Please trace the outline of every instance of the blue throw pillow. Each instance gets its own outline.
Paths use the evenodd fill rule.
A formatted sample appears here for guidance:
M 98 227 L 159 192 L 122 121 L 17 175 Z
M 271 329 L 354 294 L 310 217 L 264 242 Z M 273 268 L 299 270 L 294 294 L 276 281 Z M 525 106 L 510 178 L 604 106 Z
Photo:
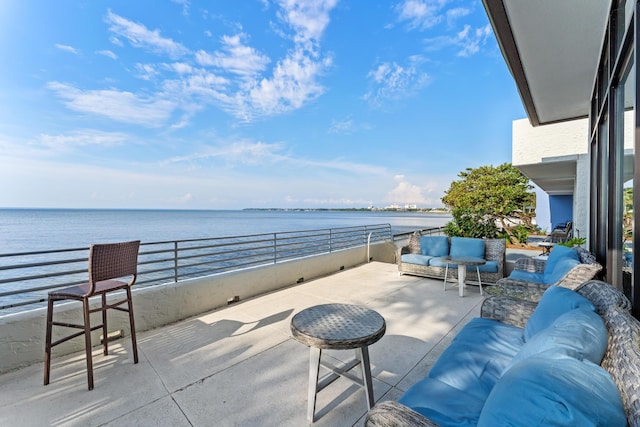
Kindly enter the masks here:
M 542 354 L 547 357 L 569 356 L 581 360 L 585 359 L 596 364 L 600 364 L 607 348 L 608 342 L 608 333 L 604 322 L 600 316 L 593 311 L 579 308 L 570 311 L 558 317 L 551 326 L 539 332 L 525 343 L 507 367 L 505 371 L 522 361 L 534 356 Z
M 566 356 L 552 359 L 535 356 L 514 366 L 503 375 L 493 388 L 486 401 L 478 421 L 477 427 L 526 426 L 579 426 L 626 427 L 627 421 L 619 392 L 609 373 L 601 367 L 588 361 L 582 361 Z
M 544 284 L 552 284 L 557 283 L 561 279 L 570 271 L 576 266 L 580 264 L 580 262 L 570 257 L 566 257 L 557 261 L 552 271 L 545 269 L 544 274 Z
M 458 237 L 451 237 L 451 243 L 450 256 L 454 257 L 459 256 L 484 258 L 485 252 L 485 244 L 483 239 L 474 238 Z
M 445 256 L 449 255 L 449 240 L 447 236 L 422 236 L 420 240 L 421 255 L 427 255 L 433 257 L 438 257 Z
M 555 245 L 552 249 L 550 254 L 545 264 L 545 273 L 548 271 L 553 271 L 557 262 L 562 259 L 567 258 L 573 259 L 579 262 L 580 260 L 578 253 L 573 249 L 569 247 L 561 245 Z
M 563 314 L 571 310 L 578 308 L 584 308 L 595 312 L 595 308 L 591 302 L 579 294 L 569 289 L 556 286 L 550 286 L 543 294 L 536 308 L 529 318 L 525 326 L 524 333 L 524 338 L 526 342 L 539 332 L 550 326 L 559 317 Z

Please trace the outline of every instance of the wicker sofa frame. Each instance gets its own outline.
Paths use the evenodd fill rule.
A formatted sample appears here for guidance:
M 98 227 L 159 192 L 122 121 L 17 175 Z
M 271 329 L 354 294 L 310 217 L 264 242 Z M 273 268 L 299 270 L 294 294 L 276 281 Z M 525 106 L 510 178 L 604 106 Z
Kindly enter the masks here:
M 640 427 L 640 322 L 630 314 L 631 305 L 629 301 L 619 290 L 604 282 L 597 280 L 590 280 L 578 286 L 575 290 L 594 304 L 599 315 L 603 318 L 609 334 L 608 347 L 600 365 L 609 372 L 619 391 L 629 426 Z M 493 319 L 523 328 L 538 303 L 502 295 L 487 297 L 481 306 L 481 317 Z M 365 423 L 369 427 L 416 426 L 426 426 L 437 427 L 435 423 L 409 408 L 395 401 L 386 401 L 378 404 L 368 412 Z
M 434 278 L 439 278 L 443 279 L 445 275 L 445 267 L 429 266 L 402 262 L 401 256 L 405 254 L 420 254 L 420 234 L 412 234 L 409 239 L 408 244 L 398 249 L 396 256 L 399 273 Z M 484 239 L 485 245 L 485 259 L 488 261 L 497 261 L 498 267 L 498 272 L 480 272 L 480 278 L 483 283 L 495 283 L 500 279 L 504 277 L 506 246 L 506 241 L 503 239 Z M 458 275 L 457 269 L 448 268 L 447 278 L 457 279 Z M 477 276 L 473 274 L 467 276 L 467 282 L 473 283 L 473 279 Z
M 510 296 L 535 302 L 538 302 L 546 289 L 551 286 L 560 286 L 574 290 L 582 284 L 594 278 L 602 270 L 602 266 L 590 257 L 583 257 L 582 262 L 574 267 L 556 283 L 548 284 L 506 277 L 499 280 L 492 286 L 486 288 L 488 293 L 494 295 L 503 295 Z M 540 273 L 544 272 L 546 260 L 526 257 L 517 260 L 514 269 Z

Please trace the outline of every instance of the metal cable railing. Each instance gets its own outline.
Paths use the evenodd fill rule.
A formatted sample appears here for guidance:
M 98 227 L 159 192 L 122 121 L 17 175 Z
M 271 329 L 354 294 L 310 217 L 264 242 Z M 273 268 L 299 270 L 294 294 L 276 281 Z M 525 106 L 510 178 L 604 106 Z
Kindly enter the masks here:
M 173 282 L 257 266 L 268 265 L 300 258 L 319 255 L 376 243 L 393 241 L 390 223 L 373 225 L 298 231 L 294 231 L 238 236 L 142 243 L 139 256 L 137 287 Z M 0 314 L 18 311 L 20 307 L 46 302 L 48 290 L 85 283 L 87 279 L 88 248 L 69 249 L 0 254 Z

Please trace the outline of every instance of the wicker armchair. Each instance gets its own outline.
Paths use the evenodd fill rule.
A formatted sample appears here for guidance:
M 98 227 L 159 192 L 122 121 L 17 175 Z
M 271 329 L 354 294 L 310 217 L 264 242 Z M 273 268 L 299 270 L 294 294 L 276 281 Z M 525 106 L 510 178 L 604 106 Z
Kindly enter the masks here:
M 583 283 L 594 278 L 602 269 L 601 265 L 595 261 L 595 259 L 583 250 L 578 250 L 581 257 L 582 263 L 577 265 L 558 281 L 552 284 L 547 284 L 506 277 L 497 281 L 494 286 L 485 287 L 486 292 L 492 295 L 504 295 L 536 302 L 539 301 L 545 290 L 551 286 L 559 286 L 575 290 L 579 286 Z M 546 265 L 546 260 L 533 258 L 524 257 L 517 260 L 515 264 L 515 270 L 520 270 L 537 273 L 543 273 Z

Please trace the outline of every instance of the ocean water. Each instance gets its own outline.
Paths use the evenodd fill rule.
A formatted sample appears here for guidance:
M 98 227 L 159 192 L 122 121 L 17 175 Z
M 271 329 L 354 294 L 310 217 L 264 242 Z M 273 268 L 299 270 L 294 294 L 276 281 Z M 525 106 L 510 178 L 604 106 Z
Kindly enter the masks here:
M 0 209 L 0 253 L 12 253 L 87 247 L 91 244 L 130 240 L 140 240 L 144 243 L 188 239 L 246 235 L 287 231 L 297 231 L 380 224 L 391 224 L 393 234 L 411 231 L 416 229 L 442 226 L 452 218 L 447 215 L 412 212 L 339 211 L 225 210 L 102 210 L 80 209 Z

